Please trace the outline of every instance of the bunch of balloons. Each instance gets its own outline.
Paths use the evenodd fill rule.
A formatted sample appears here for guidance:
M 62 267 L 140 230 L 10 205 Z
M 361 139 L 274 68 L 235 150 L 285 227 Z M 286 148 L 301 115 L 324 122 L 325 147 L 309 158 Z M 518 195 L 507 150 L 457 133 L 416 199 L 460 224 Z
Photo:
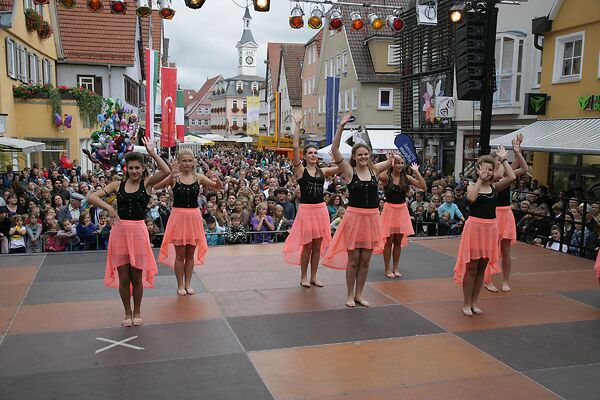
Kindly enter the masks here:
M 120 100 L 115 100 L 108 98 L 105 102 L 104 113 L 98 114 L 97 119 L 100 129 L 92 133 L 91 138 L 92 139 L 91 150 L 85 149 L 83 151 L 91 161 L 99 165 L 106 170 L 114 169 L 117 173 L 122 172 L 125 162 L 124 156 L 128 152 L 133 151 L 138 131 L 137 116 L 123 106 Z

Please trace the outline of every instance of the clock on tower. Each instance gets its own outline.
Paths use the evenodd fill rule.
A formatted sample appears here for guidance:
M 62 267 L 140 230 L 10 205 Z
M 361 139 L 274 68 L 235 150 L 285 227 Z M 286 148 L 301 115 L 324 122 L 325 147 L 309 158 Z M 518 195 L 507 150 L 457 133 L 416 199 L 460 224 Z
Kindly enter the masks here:
M 252 56 L 247 56 L 245 61 L 246 61 L 247 64 L 250 65 L 254 62 L 252 61 L 254 61 Z

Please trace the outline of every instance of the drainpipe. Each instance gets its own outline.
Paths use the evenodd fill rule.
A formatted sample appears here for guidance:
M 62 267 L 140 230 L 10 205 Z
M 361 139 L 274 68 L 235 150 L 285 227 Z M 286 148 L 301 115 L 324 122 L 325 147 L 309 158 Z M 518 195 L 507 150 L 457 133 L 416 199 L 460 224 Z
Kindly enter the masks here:
M 108 64 L 108 98 L 110 98 L 112 97 L 111 92 L 111 64 Z

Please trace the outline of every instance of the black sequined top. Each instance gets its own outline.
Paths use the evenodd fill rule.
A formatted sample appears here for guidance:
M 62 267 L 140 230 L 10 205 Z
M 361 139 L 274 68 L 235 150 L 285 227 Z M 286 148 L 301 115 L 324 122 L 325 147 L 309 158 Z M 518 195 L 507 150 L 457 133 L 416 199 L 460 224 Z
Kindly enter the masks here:
M 320 174 L 318 172 L 316 177 L 311 176 L 307 169 L 304 167 L 304 172 L 302 176 L 298 181 L 300 189 L 300 204 L 318 204 L 324 202 L 324 177 Z
M 406 202 L 406 189 L 400 186 L 393 183 L 393 176 L 389 170 L 387 176 L 388 180 L 388 184 L 384 187 L 385 197 L 385 201 L 389 203 L 396 204 L 402 204 Z
M 488 193 L 479 193 L 477 198 L 475 202 L 470 204 L 469 209 L 469 216 L 476 217 L 484 219 L 492 219 L 496 218 L 496 214 L 495 210 L 496 204 L 496 191 L 492 185 L 492 192 Z
M 130 193 L 126 192 L 125 187 L 127 181 L 125 180 L 121 182 L 117 196 L 117 205 L 119 218 L 125 220 L 144 220 L 147 213 L 147 207 L 150 199 L 150 195 L 146 191 L 143 180 L 140 180 L 139 188 L 136 192 Z
M 353 169 L 353 176 L 352 181 L 348 184 L 349 196 L 349 206 L 359 208 L 378 208 L 378 204 L 379 200 L 378 195 L 378 186 L 377 179 L 373 171 L 369 169 L 371 175 L 371 179 L 367 181 L 362 181 L 358 176 L 355 169 Z
M 198 198 L 200 191 L 200 187 L 196 178 L 194 183 L 188 185 L 188 184 L 181 183 L 178 177 L 176 183 L 172 190 L 174 199 L 173 204 L 173 208 L 199 208 Z
M 496 204 L 496 206 L 510 206 L 511 204 L 510 191 L 510 187 L 507 187 L 507 188 L 497 193 Z

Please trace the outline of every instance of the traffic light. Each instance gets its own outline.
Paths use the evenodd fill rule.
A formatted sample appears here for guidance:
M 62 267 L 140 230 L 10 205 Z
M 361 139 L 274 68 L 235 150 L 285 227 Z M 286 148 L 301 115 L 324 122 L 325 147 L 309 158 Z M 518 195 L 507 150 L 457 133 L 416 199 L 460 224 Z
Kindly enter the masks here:
M 455 26 L 455 58 L 457 89 L 457 98 L 460 100 L 471 100 L 477 101 L 481 100 L 482 91 L 484 82 L 485 70 L 484 58 L 485 50 L 485 28 L 486 14 L 477 12 L 467 12 L 464 16 Z

